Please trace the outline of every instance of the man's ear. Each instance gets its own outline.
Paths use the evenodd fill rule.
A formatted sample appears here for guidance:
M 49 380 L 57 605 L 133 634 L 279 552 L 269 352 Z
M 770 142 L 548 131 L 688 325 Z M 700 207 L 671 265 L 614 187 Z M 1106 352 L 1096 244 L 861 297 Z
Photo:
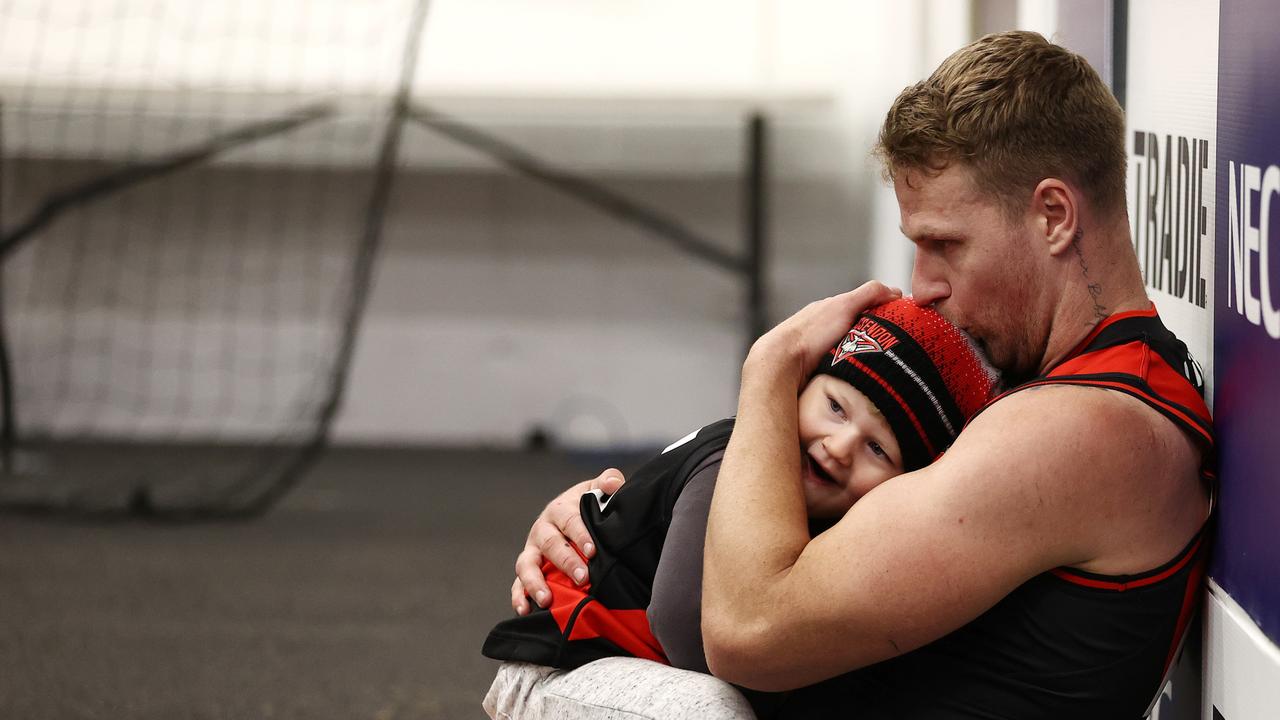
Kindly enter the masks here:
M 1031 199 L 1030 213 L 1037 235 L 1043 237 L 1051 255 L 1057 256 L 1069 249 L 1080 226 L 1080 209 L 1079 198 L 1074 189 L 1058 178 L 1046 178 L 1039 183 L 1033 192 Z

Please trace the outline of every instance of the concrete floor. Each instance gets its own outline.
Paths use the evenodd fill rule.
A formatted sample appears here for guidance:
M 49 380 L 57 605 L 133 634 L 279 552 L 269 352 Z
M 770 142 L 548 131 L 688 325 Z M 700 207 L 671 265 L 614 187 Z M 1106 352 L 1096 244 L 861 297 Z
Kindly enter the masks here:
M 557 454 L 403 450 L 342 449 L 330 451 L 292 494 L 266 518 L 247 523 L 172 525 L 71 522 L 0 515 L 0 718 L 484 718 L 479 702 L 497 665 L 478 653 L 487 628 L 507 614 L 512 562 L 533 516 L 555 492 L 588 475 L 603 459 L 575 463 Z

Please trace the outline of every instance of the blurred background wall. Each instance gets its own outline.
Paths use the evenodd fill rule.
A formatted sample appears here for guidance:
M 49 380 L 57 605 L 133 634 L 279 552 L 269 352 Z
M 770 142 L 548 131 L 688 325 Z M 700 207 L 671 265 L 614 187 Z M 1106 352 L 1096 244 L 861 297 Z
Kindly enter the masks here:
M 333 317 L 350 245 L 360 233 L 382 124 L 396 84 L 413 2 L 362 4 L 292 0 L 261 5 L 17 0 L 0 29 L 0 81 L 23 113 L 6 123 L 7 161 L 25 173 L 5 187 L 5 214 L 11 224 L 61 183 L 112 162 L 160 156 L 215 130 L 322 99 L 338 108 L 334 120 L 231 152 L 141 198 L 54 223 L 8 262 L 9 322 L 19 365 L 20 427 L 93 436 L 255 440 L 272 436 L 282 417 L 314 410 L 306 388 L 334 371 L 323 359 L 339 331 L 316 321 Z M 874 278 L 906 286 L 911 250 L 898 234 L 896 206 L 868 154 L 884 110 L 895 94 L 975 35 L 1019 24 L 1053 30 L 1056 2 L 893 2 L 624 2 L 429 2 L 410 96 L 558 167 L 644 203 L 737 255 L 745 250 L 744 174 L 748 116 L 759 111 L 767 122 L 765 317 L 772 324 L 808 302 Z M 345 395 L 330 436 L 339 443 L 519 446 L 535 434 L 578 448 L 657 446 L 709 419 L 732 414 L 738 366 L 749 343 L 744 282 L 677 251 L 654 237 L 419 126 L 406 126 Z M 96 364 L 70 359 L 86 343 L 110 346 Z M 59 266 L 59 284 L 29 285 L 51 263 Z M 49 383 L 64 387 L 55 406 L 39 407 Z M 260 369 L 243 378 L 228 373 L 231 362 Z M 85 277 L 103 278 L 99 295 L 83 290 Z M 173 400 L 185 381 L 195 399 Z M 262 359 L 294 355 L 293 365 Z
M 426 96 L 478 96 L 493 103 L 493 129 L 506 138 L 528 138 L 528 149 L 662 209 L 736 253 L 744 247 L 743 164 L 746 113 L 760 106 L 769 122 L 769 214 L 766 282 L 769 319 L 779 319 L 810 300 L 843 290 L 874 276 L 905 284 L 910 256 L 893 238 L 877 246 L 870 238 L 897 218 L 879 218 L 892 203 L 866 156 L 887 102 L 923 68 L 934 45 L 961 45 L 971 30 L 966 3 L 724 2 L 439 4 L 428 23 L 420 84 Z M 656 446 L 707 420 L 733 413 L 738 366 L 745 350 L 743 285 L 736 279 L 697 262 L 553 190 L 482 167 L 418 172 L 403 188 L 353 369 L 350 397 L 336 431 L 339 438 L 361 441 L 518 444 L 536 426 L 570 446 Z

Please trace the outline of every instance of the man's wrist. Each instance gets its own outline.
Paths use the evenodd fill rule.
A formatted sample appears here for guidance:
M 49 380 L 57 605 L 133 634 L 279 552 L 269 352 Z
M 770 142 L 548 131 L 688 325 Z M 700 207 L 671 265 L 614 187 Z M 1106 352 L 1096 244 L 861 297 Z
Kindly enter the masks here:
M 784 339 L 767 335 L 756 341 L 744 361 L 742 369 L 742 389 L 746 390 L 750 386 L 765 388 L 772 388 L 780 386 L 798 390 L 805 380 L 803 369 L 804 361 L 798 343 L 787 343 Z
M 776 412 L 780 403 L 785 403 L 793 409 L 803 380 L 799 361 L 793 360 L 786 362 L 771 362 L 749 359 L 744 364 L 738 402 L 738 410 L 737 414 L 739 421 L 757 411 L 762 411 L 772 415 Z

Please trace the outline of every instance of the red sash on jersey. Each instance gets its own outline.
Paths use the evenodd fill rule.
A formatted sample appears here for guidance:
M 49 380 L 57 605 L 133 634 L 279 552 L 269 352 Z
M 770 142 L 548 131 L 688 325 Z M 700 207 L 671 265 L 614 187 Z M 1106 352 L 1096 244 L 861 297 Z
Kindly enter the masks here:
M 552 604 L 548 609 L 568 642 L 600 638 L 611 641 L 632 656 L 666 664 L 670 664 L 659 643 L 650 630 L 645 609 L 609 609 L 589 594 L 591 582 L 577 585 L 565 574 L 548 561 L 541 566 L 553 596 Z

